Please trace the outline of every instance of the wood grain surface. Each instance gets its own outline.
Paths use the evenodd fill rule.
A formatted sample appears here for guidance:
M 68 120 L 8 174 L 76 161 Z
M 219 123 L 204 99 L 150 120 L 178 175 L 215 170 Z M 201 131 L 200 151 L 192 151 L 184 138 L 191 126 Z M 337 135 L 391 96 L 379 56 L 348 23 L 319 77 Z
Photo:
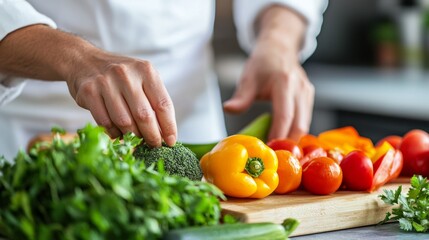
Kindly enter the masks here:
M 399 185 L 403 186 L 402 192 L 406 193 L 410 187 L 409 179 L 399 179 L 394 182 L 387 184 L 378 190 L 371 193 L 350 191 L 338 191 L 334 194 L 322 196 L 314 195 L 304 191 L 297 191 L 293 193 L 285 195 L 272 195 L 262 199 L 245 199 L 229 198 L 221 203 L 224 213 L 230 214 L 245 222 L 269 222 L 280 223 L 286 218 L 294 218 L 301 222 L 299 226 L 291 236 L 296 236 L 350 228 L 377 224 L 379 222 L 384 219 L 385 215 L 392 207 L 384 203 L 378 196 L 383 193 L 383 189 L 389 189 L 396 190 Z

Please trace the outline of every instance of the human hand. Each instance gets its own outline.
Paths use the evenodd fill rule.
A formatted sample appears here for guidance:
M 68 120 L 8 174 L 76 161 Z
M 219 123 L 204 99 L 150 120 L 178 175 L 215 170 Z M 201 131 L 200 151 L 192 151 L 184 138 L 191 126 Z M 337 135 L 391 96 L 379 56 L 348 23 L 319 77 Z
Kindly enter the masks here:
M 73 67 L 66 78 L 67 83 L 71 94 L 79 106 L 89 110 L 97 123 L 105 128 L 112 138 L 118 137 L 128 132 L 132 132 L 139 136 L 143 137 L 145 142 L 154 147 L 161 145 L 162 139 L 170 146 L 175 144 L 177 137 L 177 129 L 173 104 L 171 99 L 165 87 L 158 74 L 150 62 L 111 54 L 97 49 L 93 49 L 87 53 L 86 57 Z
M 309 131 L 312 115 L 315 90 L 300 63 L 298 56 L 301 44 L 301 35 L 306 24 L 296 14 L 285 8 L 276 6 L 264 12 L 261 21 L 261 31 L 259 35 L 255 46 L 245 66 L 244 71 L 239 82 L 236 90 L 232 98 L 224 103 L 224 109 L 229 112 L 242 112 L 248 109 L 255 100 L 268 100 L 272 102 L 273 120 L 268 139 L 281 138 L 290 138 L 296 140 Z M 290 24 L 284 27 L 285 23 Z
M 150 146 L 160 146 L 162 139 L 170 146 L 175 144 L 177 137 L 177 129 L 173 104 L 171 99 L 158 74 L 150 62 L 111 54 L 101 50 L 79 37 L 52 28 L 41 24 L 36 24 L 16 30 L 3 39 L 0 45 L 0 72 L 12 75 L 50 81 L 61 79 L 66 80 L 70 92 L 79 106 L 89 110 L 97 123 L 106 128 L 111 137 L 118 137 L 128 132 L 133 132 L 144 139 Z
M 273 120 L 268 139 L 281 138 L 290 138 L 296 140 L 309 131 L 312 115 L 314 96 L 314 87 L 309 80 L 305 72 L 299 63 L 298 58 L 292 54 L 281 54 L 272 47 L 259 45 L 255 50 L 245 66 L 243 74 L 240 80 L 236 91 L 231 99 L 224 103 L 224 110 L 231 112 L 242 112 L 249 108 L 255 100 L 272 100 Z

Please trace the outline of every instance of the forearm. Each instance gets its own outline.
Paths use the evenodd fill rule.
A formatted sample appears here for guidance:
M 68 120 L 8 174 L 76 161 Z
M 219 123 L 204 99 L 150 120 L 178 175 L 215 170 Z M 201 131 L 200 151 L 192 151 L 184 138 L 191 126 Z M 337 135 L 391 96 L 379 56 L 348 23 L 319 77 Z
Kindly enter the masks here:
M 17 76 L 47 80 L 65 80 L 71 69 L 75 66 L 77 62 L 81 62 L 85 52 L 90 51 L 95 51 L 96 48 L 86 41 L 78 37 L 56 30 L 44 25 L 33 25 L 15 31 L 11 33 L 0 42 L 0 72 L 6 74 Z
M 278 5 L 273 5 L 261 12 L 255 23 L 255 29 L 257 36 L 257 42 L 270 42 L 285 51 L 295 51 L 298 55 L 298 53 L 302 47 L 304 37 L 307 26 L 305 19 L 298 13 L 286 7 Z
M 150 62 L 142 60 L 111 54 L 95 47 L 81 38 L 41 25 L 34 25 L 16 31 L 10 34 L 0 42 L 0 72 L 13 75 L 46 80 L 65 80 L 72 96 L 78 105 L 89 110 L 98 124 L 103 126 L 112 137 L 118 137 L 123 134 L 130 132 L 143 137 L 150 146 L 160 146 L 162 139 L 171 147 L 175 144 L 177 136 L 174 108 L 170 97 L 162 81 Z

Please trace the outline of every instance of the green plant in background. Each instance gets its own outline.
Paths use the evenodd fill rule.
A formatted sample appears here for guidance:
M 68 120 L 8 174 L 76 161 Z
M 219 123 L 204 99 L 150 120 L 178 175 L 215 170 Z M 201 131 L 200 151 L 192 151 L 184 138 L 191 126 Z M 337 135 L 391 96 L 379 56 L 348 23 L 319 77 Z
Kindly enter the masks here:
M 162 161 L 156 166 L 158 170 L 154 170 L 155 165 L 147 166 L 133 157 L 133 150 L 142 140 L 132 134 L 126 134 L 122 141 L 116 140 L 112 142 L 104 132 L 103 128 L 89 125 L 78 132 L 79 137 L 70 143 L 65 143 L 57 136 L 51 144 L 41 143 L 32 148 L 29 154 L 22 152 L 18 153 L 13 164 L 0 157 L 0 235 L 9 239 L 92 239 L 157 239 L 169 230 L 183 227 L 215 225 L 219 223 L 221 215 L 220 198 L 224 198 L 223 194 L 213 185 L 199 181 L 193 181 L 187 178 L 165 174 Z

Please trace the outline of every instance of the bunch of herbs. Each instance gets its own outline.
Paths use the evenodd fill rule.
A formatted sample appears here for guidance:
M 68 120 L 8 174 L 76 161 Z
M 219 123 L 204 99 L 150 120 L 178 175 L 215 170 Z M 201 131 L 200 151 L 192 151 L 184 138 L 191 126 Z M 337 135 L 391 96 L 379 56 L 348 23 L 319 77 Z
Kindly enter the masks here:
M 399 221 L 400 228 L 405 231 L 428 232 L 429 228 L 429 183 L 427 179 L 419 175 L 416 175 L 411 178 L 411 187 L 406 195 L 402 193 L 402 186 L 399 186 L 397 190 L 384 190 L 384 194 L 379 196 L 386 204 L 397 206 L 392 209 L 391 213 L 387 211 L 385 219 L 380 223 L 384 223 L 391 220 L 395 220 Z
M 101 127 L 89 125 L 77 132 L 79 136 L 74 141 L 66 143 L 59 136 L 54 138 L 53 142 L 37 144 L 29 153 L 19 152 L 12 163 L 0 157 L 0 235 L 9 239 L 42 239 L 46 240 L 53 239 L 159 239 L 167 230 L 191 226 L 215 225 L 219 223 L 221 214 L 219 199 L 224 197 L 216 187 L 210 184 L 176 176 L 170 176 L 164 172 L 162 161 L 157 166 L 157 171 L 134 158 L 133 149 L 143 140 L 131 134 L 126 134 L 122 140 L 111 141 Z

